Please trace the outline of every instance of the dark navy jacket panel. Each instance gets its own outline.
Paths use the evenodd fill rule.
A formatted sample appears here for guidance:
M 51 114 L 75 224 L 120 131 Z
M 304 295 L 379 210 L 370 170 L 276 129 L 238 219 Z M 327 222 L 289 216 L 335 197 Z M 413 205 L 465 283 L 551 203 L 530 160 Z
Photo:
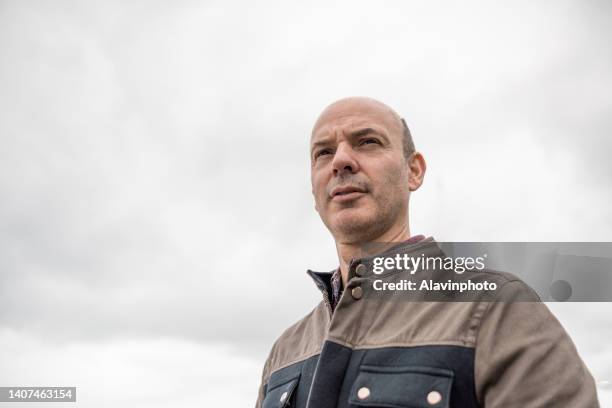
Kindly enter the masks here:
M 321 353 L 273 372 L 265 386 L 265 395 L 263 407 L 324 408 L 382 407 L 395 408 L 440 408 L 444 407 L 459 408 L 470 408 L 479 407 L 475 393 L 474 370 L 474 348 L 448 345 L 427 345 L 400 347 L 388 347 L 356 350 L 327 340 Z M 431 404 L 427 397 L 434 391 L 439 398 L 439 402 Z M 369 397 L 359 398 L 359 392 L 363 387 L 368 389 Z

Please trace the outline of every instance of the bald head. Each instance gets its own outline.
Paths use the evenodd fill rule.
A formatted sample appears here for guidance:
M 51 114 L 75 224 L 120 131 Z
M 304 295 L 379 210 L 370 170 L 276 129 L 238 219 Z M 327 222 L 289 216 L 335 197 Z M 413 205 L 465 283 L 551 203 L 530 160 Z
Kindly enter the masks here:
M 330 123 L 356 117 L 373 118 L 384 122 L 388 129 L 397 132 L 402 138 L 404 156 L 408 158 L 415 150 L 411 134 L 405 120 L 398 115 L 397 112 L 387 105 L 375 99 L 367 97 L 347 97 L 334 102 L 325 108 L 319 116 L 312 130 L 312 138 L 319 132 L 326 130 L 325 126 Z
M 405 123 L 395 111 L 383 103 L 370 98 L 352 97 L 337 101 L 325 108 L 314 125 L 311 140 L 311 178 L 312 190 L 315 200 L 315 207 L 324 223 L 332 233 L 337 243 L 352 245 L 361 242 L 373 242 L 379 238 L 404 236 L 408 229 L 408 205 L 410 192 L 420 188 L 425 170 L 425 163 L 422 155 L 415 151 Z

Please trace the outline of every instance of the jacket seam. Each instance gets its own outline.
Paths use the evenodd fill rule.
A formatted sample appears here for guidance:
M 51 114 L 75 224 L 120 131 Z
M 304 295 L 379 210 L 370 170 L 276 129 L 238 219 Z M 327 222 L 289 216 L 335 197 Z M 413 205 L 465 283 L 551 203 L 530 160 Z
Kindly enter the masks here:
M 480 336 L 480 332 L 482 325 L 482 321 L 485 316 L 489 313 L 493 303 L 497 303 L 494 301 L 490 302 L 484 302 L 486 307 L 481 315 L 478 320 L 478 326 L 475 331 L 475 335 L 474 339 L 475 349 L 478 345 L 478 340 Z M 474 355 L 473 374 L 474 384 L 474 392 L 476 399 L 477 403 L 481 406 L 483 406 L 483 402 L 480 397 L 478 393 L 478 388 L 476 373 L 476 357 L 477 353 L 475 351 Z M 510 283 L 517 282 L 521 282 L 521 279 L 509 279 L 505 282 L 504 282 L 500 288 L 499 293 Z
M 350 348 L 354 350 L 382 348 L 387 347 L 409 347 L 433 345 L 449 345 L 473 348 L 473 344 L 464 340 L 425 340 L 410 342 L 399 342 L 360 344 L 352 343 L 348 341 L 330 337 L 326 340 L 332 341 L 336 343 Z
M 309 358 L 319 354 L 321 353 L 321 349 L 319 349 L 314 352 L 309 353 L 305 354 L 302 355 L 281 365 L 275 367 L 275 366 L 271 365 L 269 372 L 265 379 L 265 382 L 268 383 L 270 378 L 273 373 L 277 371 L 299 362 L 304 361 Z

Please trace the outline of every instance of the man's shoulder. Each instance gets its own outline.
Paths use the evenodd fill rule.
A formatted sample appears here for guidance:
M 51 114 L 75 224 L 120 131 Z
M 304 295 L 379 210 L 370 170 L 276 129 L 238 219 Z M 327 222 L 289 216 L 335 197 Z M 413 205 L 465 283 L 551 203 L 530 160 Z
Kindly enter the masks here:
M 320 353 L 326 334 L 330 319 L 328 308 L 322 300 L 307 314 L 284 330 L 274 343 L 268 357 L 267 374 L 300 361 L 304 360 Z
M 495 293 L 495 298 L 488 300 L 501 301 L 519 301 L 540 302 L 541 300 L 537 292 L 519 276 L 509 272 L 487 268 L 482 270 L 470 270 L 465 273 L 471 279 L 484 280 L 495 283 L 499 289 Z

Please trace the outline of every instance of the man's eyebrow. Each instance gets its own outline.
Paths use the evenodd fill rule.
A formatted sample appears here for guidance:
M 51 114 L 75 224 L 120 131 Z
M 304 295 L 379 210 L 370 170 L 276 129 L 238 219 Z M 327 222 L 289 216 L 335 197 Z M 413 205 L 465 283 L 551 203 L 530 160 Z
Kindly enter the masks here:
M 376 130 L 376 129 L 369 127 L 365 128 L 364 128 L 356 130 L 349 134 L 353 137 L 358 137 L 373 133 L 375 134 L 382 135 L 381 132 Z
M 331 142 L 331 138 L 325 138 L 320 140 L 319 140 L 312 143 L 311 150 L 318 146 L 325 145 L 329 144 Z

